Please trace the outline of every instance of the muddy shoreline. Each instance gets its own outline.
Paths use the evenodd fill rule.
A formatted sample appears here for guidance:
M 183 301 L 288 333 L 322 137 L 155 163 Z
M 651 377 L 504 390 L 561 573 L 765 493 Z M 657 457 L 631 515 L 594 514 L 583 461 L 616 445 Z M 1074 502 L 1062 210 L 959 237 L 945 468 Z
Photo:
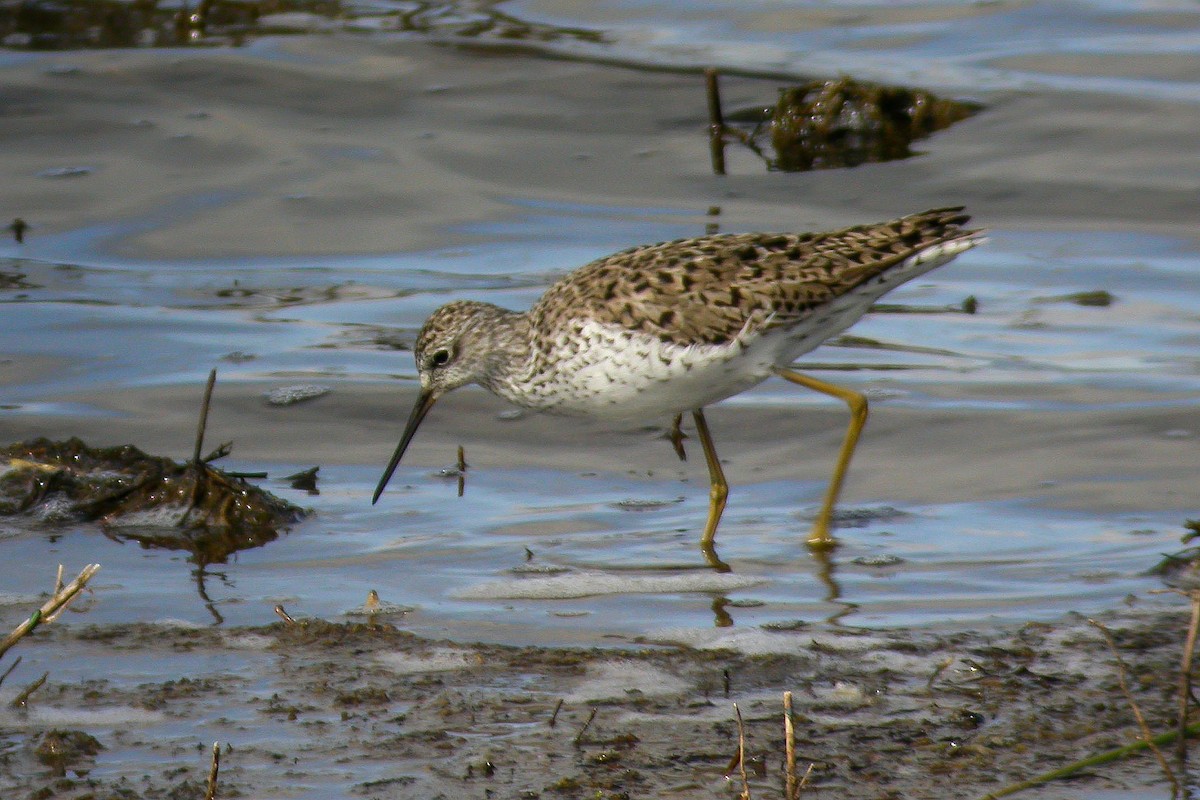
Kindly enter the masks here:
M 677 646 L 666 640 L 624 649 L 526 648 L 436 641 L 415 636 L 385 620 L 315 621 L 220 630 L 157 625 L 73 626 L 40 632 L 20 647 L 32 661 L 53 657 L 50 680 L 23 711 L 3 710 L 0 720 L 5 796 L 74 798 L 191 796 L 203 784 L 212 740 L 224 742 L 220 797 L 578 797 L 730 797 L 740 788 L 723 774 L 738 744 L 732 704 L 737 703 L 746 722 L 748 771 L 755 798 L 782 797 L 782 691 L 793 691 L 799 768 L 814 762 L 810 791 L 862 797 L 975 797 L 1084 757 L 1132 742 L 1137 726 L 1118 689 L 1116 666 L 1099 633 L 1079 617 L 982 633 L 964 632 L 743 629 L 737 642 L 743 652 Z M 1157 731 L 1170 721 L 1186 619 L 1180 604 L 1138 603 L 1102 616 L 1124 655 L 1135 697 Z M 1088 771 L 1089 797 L 1159 783 L 1152 757 L 1146 754 Z M 96 755 L 74 754 L 58 774 L 34 753 L 45 729 L 82 727 L 104 747 Z M 1077 782 L 1042 786 L 1029 797 L 1078 797 Z M 176 668 L 176 677 L 136 674 L 153 661 Z M 106 675 L 87 674 L 92 660 L 111 663 Z

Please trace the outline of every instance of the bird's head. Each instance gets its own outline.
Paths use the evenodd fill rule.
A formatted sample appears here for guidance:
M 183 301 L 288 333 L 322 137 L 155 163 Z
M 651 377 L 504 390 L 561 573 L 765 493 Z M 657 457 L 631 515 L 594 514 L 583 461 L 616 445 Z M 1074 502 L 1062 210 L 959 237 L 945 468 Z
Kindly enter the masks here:
M 500 321 L 513 313 L 492 304 L 472 301 L 455 301 L 439 308 L 429 317 L 417 337 L 414 352 L 421 388 L 399 443 L 375 491 L 372 502 L 377 502 L 422 421 L 437 400 L 447 392 L 471 383 L 486 383 L 494 368 L 495 336 Z

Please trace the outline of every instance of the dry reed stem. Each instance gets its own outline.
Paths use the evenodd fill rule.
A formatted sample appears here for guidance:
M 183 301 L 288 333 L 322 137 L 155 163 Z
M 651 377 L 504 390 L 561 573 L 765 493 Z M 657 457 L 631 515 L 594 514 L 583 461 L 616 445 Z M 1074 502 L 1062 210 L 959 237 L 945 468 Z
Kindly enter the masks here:
M 1191 601 L 1191 616 L 1182 661 L 1180 680 L 1178 711 L 1178 729 L 1180 733 L 1177 743 L 1177 756 L 1181 763 L 1187 758 L 1187 738 L 1184 733 L 1187 726 L 1188 702 L 1192 692 L 1192 665 L 1198 630 L 1200 626 L 1200 591 L 1194 591 L 1187 594 Z
M 735 702 L 733 705 L 736 717 L 738 729 L 738 751 L 737 756 L 738 766 L 743 788 L 740 796 L 741 800 L 751 800 L 751 796 L 745 764 L 745 734 L 743 720 L 738 706 Z
M 792 702 L 793 696 L 791 691 L 785 691 L 783 695 L 785 742 L 785 771 L 786 779 L 785 800 L 796 800 L 799 795 L 799 785 L 796 778 L 795 769 L 795 753 L 794 730 L 792 711 Z
M 72 582 L 59 590 L 39 609 L 34 612 L 30 617 L 15 628 L 0 644 L 0 657 L 22 638 L 34 630 L 38 625 L 50 622 L 57 618 L 59 612 L 67 606 L 82 590 L 90 579 L 100 568 L 100 564 L 91 564 L 86 566 Z
M 1088 619 L 1088 623 L 1099 630 L 1105 638 L 1110 650 L 1117 662 L 1119 683 L 1122 691 L 1133 712 L 1141 731 L 1141 738 L 1154 754 L 1167 779 L 1173 788 L 1173 796 L 1178 795 L 1179 785 L 1177 779 L 1167 762 L 1161 750 L 1157 745 L 1141 710 L 1129 688 L 1126 678 L 1126 667 L 1110 631 L 1101 623 L 1094 619 Z
M 810 776 L 815 767 L 815 762 L 810 762 L 798 785 L 797 798 L 799 795 L 799 791 L 803 790 L 807 785 Z
M 214 742 L 212 750 L 212 756 L 210 768 L 207 781 L 207 787 L 204 800 L 215 800 L 217 789 L 217 780 L 219 771 L 220 753 L 220 742 Z
M 574 738 L 573 742 L 575 746 L 579 746 L 582 741 L 584 735 L 596 717 L 598 710 L 597 708 L 593 707 L 589 716 Z

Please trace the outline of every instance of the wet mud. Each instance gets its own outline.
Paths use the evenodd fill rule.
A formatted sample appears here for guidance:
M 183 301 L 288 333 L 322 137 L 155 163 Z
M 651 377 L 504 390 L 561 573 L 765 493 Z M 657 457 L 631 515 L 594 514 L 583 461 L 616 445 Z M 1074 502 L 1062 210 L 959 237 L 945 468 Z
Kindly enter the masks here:
M 1079 616 L 988 633 L 760 628 L 739 631 L 739 651 L 681 646 L 664 637 L 620 650 L 458 644 L 414 636 L 385 616 L 342 623 L 313 620 L 223 630 L 154 625 L 81 626 L 43 632 L 22 647 L 35 656 L 54 650 L 63 661 L 25 711 L 0 711 L 0 788 L 6 797 L 201 797 L 212 741 L 222 741 L 220 797 L 443 797 L 729 797 L 741 789 L 738 777 L 725 777 L 738 743 L 733 703 L 745 718 L 747 773 L 755 798 L 782 797 L 784 750 L 782 692 L 792 691 L 798 771 L 811 768 L 808 791 L 866 798 L 972 797 L 1133 740 L 1135 721 L 1120 692 L 1117 667 L 1101 635 Z M 1181 610 L 1137 604 L 1102 616 L 1122 652 L 1134 696 L 1155 729 L 1169 729 L 1187 617 Z M 1158 781 L 1150 756 L 1092 769 L 1082 781 L 1039 788 L 1038 798 L 1077 796 L 1079 790 L 1125 789 Z M 177 676 L 138 680 L 141 660 L 172 663 Z M 120 666 L 100 675 L 85 666 L 94 656 Z M 60 724 L 69 718 L 90 720 L 84 732 Z M 203 662 L 218 668 L 193 672 Z

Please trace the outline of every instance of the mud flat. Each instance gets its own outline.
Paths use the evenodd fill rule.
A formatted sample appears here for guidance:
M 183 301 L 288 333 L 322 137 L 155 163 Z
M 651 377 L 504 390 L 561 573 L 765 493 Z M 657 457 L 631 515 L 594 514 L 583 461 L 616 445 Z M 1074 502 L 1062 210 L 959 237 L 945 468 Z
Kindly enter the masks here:
M 52 657 L 51 678 L 24 710 L 0 714 L 1 788 L 9 797 L 192 797 L 203 791 L 211 742 L 225 741 L 220 779 L 222 797 L 604 797 L 731 797 L 741 788 L 724 774 L 738 747 L 733 702 L 746 720 L 748 774 L 755 798 L 782 797 L 782 692 L 793 691 L 799 770 L 813 763 L 811 789 L 842 796 L 919 798 L 980 797 L 1005 785 L 1132 741 L 1137 726 L 1119 691 L 1117 668 L 1100 634 L 1080 617 L 981 634 L 810 630 L 804 625 L 658 632 L 622 649 L 521 648 L 427 640 L 397 628 L 382 618 L 333 623 L 319 620 L 222 630 L 150 625 L 82 626 L 47 632 L 21 646 L 33 662 Z M 1124 654 L 1134 695 L 1150 720 L 1170 720 L 1187 614 L 1137 605 L 1102 616 Z M 1090 769 L 1085 786 L 1090 797 L 1139 789 L 1162 781 L 1151 756 Z M 81 728 L 101 746 L 51 758 L 43 745 L 49 729 L 66 733 Z M 1032 797 L 1078 797 L 1079 782 L 1040 787 Z M 109 665 L 102 675 L 87 668 L 97 661 Z

